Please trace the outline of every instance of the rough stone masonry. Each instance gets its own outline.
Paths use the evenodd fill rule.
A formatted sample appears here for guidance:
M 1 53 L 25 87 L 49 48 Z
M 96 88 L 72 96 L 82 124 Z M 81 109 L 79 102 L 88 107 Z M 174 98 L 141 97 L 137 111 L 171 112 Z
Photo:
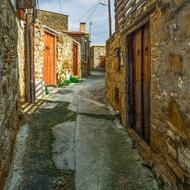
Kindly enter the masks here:
M 9 0 L 1 0 L 0 7 L 0 42 L 1 46 L 0 51 L 0 82 L 1 80 L 0 87 L 0 188 L 1 190 L 3 185 L 6 177 L 7 176 L 12 159 L 13 149 L 14 145 L 15 137 L 18 127 L 18 110 L 17 106 L 18 96 L 18 64 L 17 45 L 18 27 L 17 22 L 18 22 L 15 16 L 15 11 L 13 6 Z
M 35 24 L 34 47 L 34 56 L 35 70 L 36 96 L 37 98 L 41 97 L 44 93 L 43 87 L 39 91 L 39 86 L 43 86 L 44 80 L 43 72 L 44 60 L 44 37 L 46 33 L 53 35 L 56 40 L 55 41 L 55 46 L 56 74 L 56 81 L 57 85 L 59 85 L 65 80 L 68 78 L 68 75 L 73 75 L 73 48 L 74 44 L 76 44 L 78 48 L 78 53 L 77 57 L 78 63 L 78 75 L 81 76 L 81 46 L 79 42 L 70 36 L 65 32 L 63 32 L 68 30 L 68 16 L 62 14 L 50 12 L 48 11 L 41 11 L 40 9 L 37 19 L 37 23 Z
M 153 166 L 158 177 L 162 182 L 163 186 L 168 189 L 190 189 L 190 110 L 189 106 L 190 88 L 189 82 L 190 78 L 190 27 L 189 23 L 190 19 L 190 0 L 151 0 L 146 2 L 129 17 L 124 20 L 123 25 L 117 27 L 122 30 L 116 28 L 116 32 L 107 43 L 106 84 L 106 97 L 115 109 L 120 111 L 124 125 L 127 126 L 128 118 L 126 118 L 127 114 L 127 102 L 128 96 L 126 92 L 127 76 L 127 56 L 128 52 L 126 46 L 126 39 L 130 31 L 138 30 L 138 25 L 149 22 L 150 26 L 151 56 L 151 115 L 150 120 L 151 126 L 150 143 L 148 146 L 133 130 L 129 130 L 131 137 L 136 140 L 141 154 L 150 165 Z M 115 89 L 117 88 L 119 92 L 119 98 L 115 98 Z M 121 49 L 120 58 L 122 60 L 118 60 L 117 50 Z

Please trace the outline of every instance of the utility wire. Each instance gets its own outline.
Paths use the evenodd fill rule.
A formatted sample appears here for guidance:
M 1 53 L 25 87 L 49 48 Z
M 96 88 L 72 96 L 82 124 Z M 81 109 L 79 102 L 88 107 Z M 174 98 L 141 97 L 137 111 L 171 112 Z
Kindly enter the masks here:
M 97 10 L 99 11 L 97 11 L 93 14 L 91 18 L 89 18 L 93 24 L 101 17 L 102 13 L 104 8 L 102 7 L 101 7 Z
M 99 3 L 99 4 L 101 7 L 99 12 L 96 13 L 93 18 L 94 18 L 96 19 L 92 20 L 91 19 L 92 25 L 96 25 L 95 24 L 100 22 L 102 19 L 105 12 L 105 10 L 106 6 L 101 6 L 103 5 L 106 3 L 106 0 L 102 1 L 104 2 Z
M 94 18 L 96 18 L 93 22 L 92 20 L 93 25 L 97 24 L 98 22 L 99 24 L 102 19 L 105 12 L 105 7 L 102 7 L 101 11 L 100 11 L 99 15 L 96 15 L 98 16 Z
M 89 8 L 86 13 L 82 15 L 79 19 L 78 19 L 73 23 L 77 23 L 84 19 L 97 9 L 98 2 L 97 4 L 96 2 L 96 4 Z
M 62 6 L 61 1 L 62 0 L 59 0 L 59 5 L 61 13 L 63 14 Z
M 90 14 L 85 15 L 85 17 L 84 17 L 79 21 L 83 21 L 82 20 L 86 22 L 87 23 L 88 21 L 89 23 L 92 17 L 93 19 L 94 14 L 98 11 L 99 7 L 99 5 L 95 5 L 97 6 L 93 8 L 95 9 L 90 10 L 92 11 L 88 13 Z
M 91 8 L 87 10 L 87 12 L 78 19 L 76 20 L 75 24 L 81 21 L 81 20 L 85 20 L 84 21 L 89 23 L 92 18 L 96 16 L 94 15 L 97 14 L 100 10 L 99 9 L 100 7 L 101 9 L 100 4 L 102 0 L 98 0 Z
M 103 14 L 104 16 L 106 6 L 103 6 L 101 5 L 106 3 L 106 0 L 104 0 L 104 2 L 101 1 L 99 4 L 101 7 L 99 12 L 97 12 L 99 13 L 94 16 L 95 20 L 93 21 L 93 25 L 97 23 L 101 20 L 102 20 Z

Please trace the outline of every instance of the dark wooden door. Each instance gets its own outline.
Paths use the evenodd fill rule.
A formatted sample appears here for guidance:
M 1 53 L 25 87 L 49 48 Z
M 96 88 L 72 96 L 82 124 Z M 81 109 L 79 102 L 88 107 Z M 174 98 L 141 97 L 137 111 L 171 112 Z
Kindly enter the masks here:
M 133 78 L 134 84 L 134 115 L 135 121 L 134 119 L 135 128 L 136 132 L 140 135 L 142 135 L 142 42 L 141 44 L 142 38 L 142 31 L 139 31 L 134 34 L 133 43 L 133 61 L 134 80 Z
M 77 76 L 78 74 L 78 47 L 75 43 L 74 45 L 73 48 L 73 72 L 74 76 Z
M 127 47 L 129 53 L 128 58 L 128 65 L 130 72 L 128 72 L 127 80 L 128 84 L 128 96 L 128 104 L 134 108 L 129 108 L 128 118 L 133 121 L 130 121 L 130 123 L 135 130 L 145 141 L 149 143 L 150 133 L 150 85 L 151 77 L 150 70 L 151 72 L 150 63 L 150 40 L 149 25 L 143 27 L 139 30 L 128 37 Z
M 52 35 L 46 32 L 45 31 L 44 40 L 44 56 L 43 73 L 43 78 L 46 86 L 55 85 L 56 85 L 56 67 L 55 60 L 56 56 L 55 51 L 55 36 Z

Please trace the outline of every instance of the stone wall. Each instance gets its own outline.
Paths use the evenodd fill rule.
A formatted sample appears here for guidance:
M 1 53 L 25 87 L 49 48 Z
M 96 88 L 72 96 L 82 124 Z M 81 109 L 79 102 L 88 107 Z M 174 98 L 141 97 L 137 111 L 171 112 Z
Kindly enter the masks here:
M 61 32 L 57 32 L 57 34 L 55 34 L 56 40 L 56 67 L 57 85 L 58 85 L 70 76 L 73 75 L 73 47 L 74 43 L 78 45 L 78 61 L 79 59 L 78 66 L 78 73 L 80 77 L 81 75 L 81 48 L 79 43 L 67 34 Z M 36 93 L 36 97 L 39 98 L 45 93 L 44 88 L 43 74 L 43 70 L 44 54 L 43 55 L 44 49 L 44 40 L 43 42 L 45 31 L 49 32 L 48 31 L 41 23 L 37 23 L 35 26 L 35 37 L 34 44 L 35 42 L 34 48 L 34 53 L 35 73 Z
M 72 32 L 68 33 L 71 37 L 75 39 L 78 43 L 80 43 L 81 50 L 80 52 L 81 62 L 80 67 L 81 65 L 81 77 L 84 78 L 88 77 L 90 74 L 90 43 L 89 34 L 81 32 Z
M 90 35 L 86 34 L 82 36 L 80 40 L 78 40 L 81 46 L 81 77 L 83 78 L 87 78 L 90 74 L 90 43 L 89 36 Z
M 5 178 L 7 177 L 10 166 L 12 160 L 14 145 L 15 138 L 18 127 L 18 109 L 17 105 L 18 99 L 18 58 L 17 45 L 18 27 L 17 20 L 15 16 L 15 12 L 12 5 L 9 0 L 1 0 L 0 9 L 0 42 L 1 46 L 0 51 L 0 107 L 0 190 L 3 187 Z
M 127 58 L 126 38 L 128 33 L 142 21 L 147 18 L 150 22 L 151 46 L 151 128 L 150 145 L 146 144 L 132 129 L 128 129 L 130 136 L 137 142 L 137 146 L 141 154 L 150 166 L 153 166 L 158 178 L 163 182 L 161 183 L 165 189 L 179 189 L 186 190 L 190 189 L 190 113 L 189 106 L 190 88 L 189 84 L 190 78 L 190 70 L 189 66 L 190 56 L 190 30 L 189 26 L 190 14 L 190 4 L 189 0 L 161 0 L 156 2 L 151 0 L 146 3 L 129 18 L 127 18 L 124 24 L 122 33 L 117 32 L 107 43 L 106 78 L 106 95 L 108 100 L 116 110 L 121 111 L 123 123 L 127 127 L 128 118 L 126 118 L 127 112 L 126 107 L 127 103 L 126 100 L 127 96 L 126 83 Z M 121 48 L 121 63 L 118 68 L 117 48 Z
M 123 55 L 122 57 L 122 61 L 120 70 L 117 69 L 117 59 L 115 51 L 120 47 L 120 38 L 121 38 L 119 34 L 115 33 L 115 35 L 107 42 L 106 55 L 106 95 L 107 99 L 112 106 L 115 110 L 120 112 L 122 116 L 122 120 L 124 125 L 126 125 L 125 120 L 126 122 L 126 89 L 126 79 L 125 81 L 126 69 L 124 63 L 124 57 Z M 117 99 L 116 95 L 116 91 L 118 88 L 119 94 L 119 98 Z M 125 52 L 123 52 L 123 54 L 124 56 Z
M 42 23 L 43 23 L 43 25 L 47 26 L 57 31 L 58 32 L 68 31 L 68 16 L 66 15 L 61 14 L 47 11 L 40 10 L 39 12 L 38 10 L 38 21 Z
M 26 85 L 25 80 L 25 60 L 26 62 L 25 57 L 26 59 L 25 54 L 25 29 L 24 22 L 21 20 L 22 21 L 18 22 L 18 42 L 17 46 L 18 54 L 19 70 L 19 102 L 21 103 L 26 101 L 26 90 L 25 83 Z
M 34 37 L 34 64 L 35 72 L 34 70 L 35 76 L 35 90 L 36 98 L 38 99 L 42 97 L 45 93 L 45 87 L 43 79 L 43 67 L 44 45 L 44 30 L 42 25 L 38 23 L 35 24 Z
M 99 67 L 100 65 L 101 60 L 100 58 L 106 55 L 106 47 L 104 46 L 92 46 L 91 49 L 91 68 L 92 70 Z
M 67 34 L 65 33 L 59 33 L 58 37 L 57 38 L 57 71 L 58 83 L 60 83 L 62 82 L 70 76 L 73 75 L 73 47 L 74 43 L 78 45 L 78 75 L 81 76 L 81 53 L 80 55 L 81 49 L 80 44 Z
M 190 30 L 189 24 L 190 16 L 190 2 L 187 0 L 181 1 L 168 1 L 168 5 L 163 1 L 151 18 L 151 45 L 152 43 L 151 52 L 152 60 L 151 67 L 152 65 L 151 112 L 151 146 L 153 150 L 152 158 L 157 172 L 163 178 L 169 179 L 169 185 L 172 189 L 175 185 L 182 189 L 190 189 L 190 111 L 189 107 L 190 87 L 189 81 L 190 79 Z M 169 9 L 166 11 L 166 6 Z

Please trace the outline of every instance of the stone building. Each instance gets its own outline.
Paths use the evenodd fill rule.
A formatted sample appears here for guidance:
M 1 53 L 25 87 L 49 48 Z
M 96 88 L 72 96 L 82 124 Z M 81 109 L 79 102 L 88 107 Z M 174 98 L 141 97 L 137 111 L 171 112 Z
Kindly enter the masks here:
M 8 173 L 12 158 L 14 141 L 17 129 L 18 129 L 18 108 L 17 104 L 18 100 L 18 90 L 17 92 L 18 84 L 18 56 L 17 51 L 18 29 L 17 20 L 15 16 L 15 10 L 11 1 L 3 0 L 0 5 L 0 40 L 1 44 L 0 53 L 0 109 L 0 189 L 3 187 L 5 179 Z
M 61 14 L 53 12 L 43 10 L 39 10 L 38 13 L 38 20 L 44 25 L 49 27 L 58 32 L 68 31 L 68 15 Z
M 115 109 L 120 111 L 123 123 L 126 127 L 131 137 L 135 141 L 142 156 L 154 170 L 164 189 L 182 189 L 186 190 L 190 189 L 190 111 L 189 106 L 190 88 L 189 84 L 190 78 L 190 67 L 189 63 L 190 59 L 190 29 L 189 25 L 190 17 L 190 0 L 144 0 L 140 1 L 132 0 L 115 0 L 116 22 L 116 31 L 107 43 L 106 74 L 106 95 L 108 100 Z
M 58 85 L 66 79 L 67 79 L 67 76 L 74 75 L 80 76 L 80 62 L 77 60 L 80 60 L 80 44 L 75 40 L 67 34 L 62 32 L 58 32 L 38 22 L 35 26 L 35 33 L 34 44 L 35 42 L 34 55 L 35 68 L 36 96 L 37 98 L 44 94 L 44 86 L 53 85 Z M 73 47 L 77 47 L 76 62 L 77 67 L 75 72 L 74 70 L 74 56 Z
M 67 32 L 67 34 L 71 36 L 73 38 L 79 43 L 80 43 L 81 49 L 81 77 L 84 78 L 88 77 L 90 74 L 90 38 L 89 33 L 86 32 L 86 23 L 80 23 L 80 31 L 78 32 Z
M 24 64 L 25 66 L 25 28 L 24 24 L 19 17 L 21 12 L 17 10 L 17 3 L 20 3 L 20 1 L 12 0 L 1 0 L 0 9 L 0 41 L 1 45 L 0 50 L 0 110 L 0 189 L 2 189 L 9 172 L 10 166 L 12 162 L 14 151 L 14 145 L 19 123 L 19 116 L 18 105 L 25 97 L 24 85 L 25 81 Z M 19 18 L 16 16 L 18 11 Z
M 71 75 L 81 77 L 87 77 L 89 72 L 88 66 L 89 60 L 89 35 L 84 32 L 68 32 L 68 16 L 56 13 L 45 11 L 40 10 L 38 14 L 38 18 L 35 27 L 34 43 L 35 43 L 34 51 L 35 73 L 36 95 L 37 98 L 42 96 L 44 93 L 44 86 L 57 85 L 61 83 Z
M 91 54 L 90 52 L 91 56 L 90 55 L 91 59 L 90 62 L 91 64 L 91 70 L 93 70 L 97 68 L 105 68 L 105 61 L 106 49 L 105 45 L 98 45 L 94 46 L 91 46 Z
M 81 77 L 82 68 L 81 59 L 81 47 L 80 43 L 67 34 L 66 33 L 62 33 L 58 35 L 57 42 L 57 61 L 58 77 L 58 81 L 60 82 L 67 78 L 69 75 L 77 76 Z

